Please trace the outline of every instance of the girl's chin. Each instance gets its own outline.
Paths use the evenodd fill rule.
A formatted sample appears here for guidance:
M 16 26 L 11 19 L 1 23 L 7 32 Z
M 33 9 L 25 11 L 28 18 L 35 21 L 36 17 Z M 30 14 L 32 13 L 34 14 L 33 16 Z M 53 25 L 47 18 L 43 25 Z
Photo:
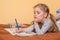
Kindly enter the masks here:
M 35 20 L 35 22 L 40 22 L 37 20 Z
M 36 22 L 42 22 L 39 20 L 33 20 Z

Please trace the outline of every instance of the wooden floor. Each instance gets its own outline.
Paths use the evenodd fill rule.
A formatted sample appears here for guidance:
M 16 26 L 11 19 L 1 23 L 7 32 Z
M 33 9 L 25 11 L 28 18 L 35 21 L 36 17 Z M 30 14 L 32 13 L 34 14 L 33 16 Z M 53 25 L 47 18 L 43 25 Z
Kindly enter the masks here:
M 47 33 L 43 35 L 33 36 L 29 37 L 25 37 L 15 36 L 17 35 L 14 36 L 10 34 L 6 31 L 5 32 L 4 28 L 0 28 L 0 40 L 60 40 L 60 32 L 54 33 Z

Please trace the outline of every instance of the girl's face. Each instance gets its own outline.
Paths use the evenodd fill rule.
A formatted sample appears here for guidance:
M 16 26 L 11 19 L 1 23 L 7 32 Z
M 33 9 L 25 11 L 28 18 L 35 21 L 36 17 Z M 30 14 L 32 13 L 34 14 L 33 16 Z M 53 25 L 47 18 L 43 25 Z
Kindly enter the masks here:
M 34 21 L 37 22 L 42 22 L 45 18 L 47 15 L 47 13 L 43 11 L 38 7 L 34 8 Z

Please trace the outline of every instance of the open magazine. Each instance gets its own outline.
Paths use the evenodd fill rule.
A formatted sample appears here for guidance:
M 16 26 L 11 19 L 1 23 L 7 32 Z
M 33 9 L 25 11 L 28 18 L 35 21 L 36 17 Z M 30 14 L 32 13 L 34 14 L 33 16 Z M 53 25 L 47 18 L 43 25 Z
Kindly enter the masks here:
M 5 28 L 6 32 L 7 31 L 12 35 L 23 36 L 33 36 L 37 34 L 35 33 L 30 33 L 22 32 L 18 33 L 16 32 L 16 28 Z

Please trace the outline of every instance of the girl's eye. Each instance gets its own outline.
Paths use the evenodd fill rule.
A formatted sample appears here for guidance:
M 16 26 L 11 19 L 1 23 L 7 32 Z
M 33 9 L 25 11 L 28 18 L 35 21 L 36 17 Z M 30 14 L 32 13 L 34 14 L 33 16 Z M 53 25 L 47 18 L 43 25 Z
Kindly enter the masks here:
M 37 11 L 37 14 L 39 14 L 41 13 Z
M 34 10 L 34 14 L 39 14 L 41 13 L 37 11 L 35 12 Z

